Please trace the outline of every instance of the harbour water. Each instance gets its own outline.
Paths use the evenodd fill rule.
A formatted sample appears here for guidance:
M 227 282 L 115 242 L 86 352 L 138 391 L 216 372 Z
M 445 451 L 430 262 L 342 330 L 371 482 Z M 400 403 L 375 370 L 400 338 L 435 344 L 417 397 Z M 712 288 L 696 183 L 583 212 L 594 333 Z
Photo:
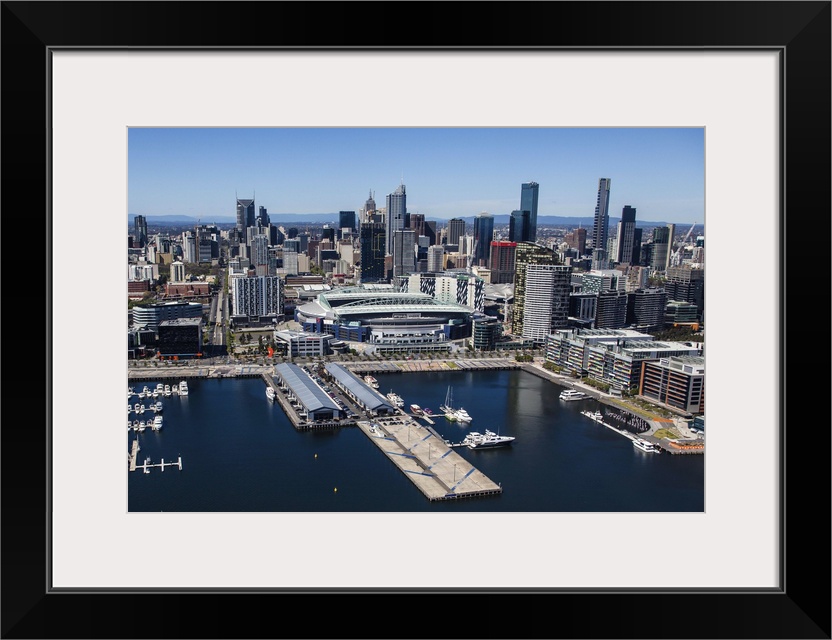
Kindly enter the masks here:
M 511 447 L 481 450 L 455 449 L 460 455 L 504 489 L 499 496 L 444 502 L 429 502 L 404 474 L 356 427 L 297 432 L 278 405 L 267 400 L 263 381 L 258 378 L 191 379 L 188 396 L 162 398 L 164 425 L 160 431 L 128 432 L 127 450 L 138 436 L 141 449 L 137 460 L 174 461 L 181 455 L 183 468 L 128 472 L 128 511 L 133 512 L 697 512 L 704 511 L 704 455 L 655 454 L 637 450 L 628 439 L 580 414 L 601 408 L 595 399 L 567 402 L 557 399 L 562 387 L 523 371 L 436 372 L 376 375 L 382 395 L 395 390 L 406 402 L 434 410 L 434 429 L 449 442 L 460 442 L 468 432 L 490 430 L 517 438 Z M 465 408 L 474 420 L 468 426 L 449 422 L 438 412 L 451 386 L 454 406 Z

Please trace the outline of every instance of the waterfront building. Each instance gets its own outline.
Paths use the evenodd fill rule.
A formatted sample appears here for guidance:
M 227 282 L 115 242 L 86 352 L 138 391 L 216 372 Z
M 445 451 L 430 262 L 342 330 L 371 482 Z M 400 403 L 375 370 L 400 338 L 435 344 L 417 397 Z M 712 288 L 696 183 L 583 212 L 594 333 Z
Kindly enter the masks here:
M 657 361 L 663 357 L 701 356 L 702 348 L 692 343 L 629 340 L 623 344 L 599 343 L 588 345 L 586 349 L 586 368 L 588 376 L 600 382 L 609 384 L 612 388 L 622 391 L 637 391 L 641 382 L 642 364 L 649 361 Z
M 525 282 L 525 302 L 522 317 L 522 338 L 531 340 L 536 344 L 543 344 L 547 336 L 555 330 L 567 327 L 568 318 L 571 266 L 544 264 L 530 264 L 526 265 Z
M 610 189 L 611 179 L 602 177 L 598 182 L 598 192 L 595 203 L 595 214 L 592 224 L 592 236 L 590 240 L 592 247 L 592 265 L 594 269 L 606 269 L 609 265 L 607 253 L 607 244 L 610 222 L 609 210 L 610 200 Z
M 475 266 L 489 266 L 490 254 L 494 228 L 494 220 L 493 216 L 485 212 L 483 212 L 474 218 L 473 234 L 474 244 L 472 255 L 472 264 Z
M 136 215 L 134 219 L 134 247 L 146 247 L 148 240 L 147 222 L 144 215 Z
M 203 347 L 203 323 L 201 315 L 197 318 L 181 318 L 161 321 L 158 326 L 158 339 L 156 344 L 159 355 L 166 358 L 184 358 L 201 356 Z
M 475 350 L 484 351 L 491 351 L 495 349 L 498 341 L 502 335 L 502 325 L 498 318 L 493 316 L 481 316 L 473 319 L 472 324 L 472 334 L 471 345 Z
M 643 373 L 639 393 L 646 398 L 691 414 L 701 414 L 705 413 L 704 384 L 704 358 L 697 356 L 664 357 L 657 361 L 644 362 Z
M 523 332 L 523 324 L 526 300 L 526 267 L 530 264 L 539 264 L 554 265 L 558 264 L 557 257 L 552 250 L 530 242 L 519 242 L 516 247 L 514 287 L 514 309 L 512 317 L 511 332 L 514 336 L 521 336 Z
M 491 241 L 491 253 L 489 262 L 489 266 L 491 270 L 491 284 L 512 284 L 514 281 L 514 277 L 516 266 L 516 254 L 517 242 L 495 241 Z
M 386 240 L 385 251 L 387 255 L 392 255 L 393 251 L 394 232 L 405 229 L 406 203 L 406 188 L 402 182 L 393 193 L 387 195 L 386 200 Z
M 277 316 L 282 315 L 284 302 L 283 293 L 283 284 L 281 278 L 274 276 L 258 276 L 236 276 L 232 278 L 232 295 L 233 317 L 245 317 L 252 321 L 264 316 Z
M 526 182 L 521 185 L 520 211 L 528 211 L 527 227 L 526 238 L 522 239 L 532 242 L 537 242 L 537 223 L 538 207 L 539 185 L 535 182 Z
M 356 404 L 372 416 L 389 415 L 396 413 L 396 409 L 387 398 L 367 384 L 352 372 L 341 365 L 334 363 L 325 363 L 325 370 L 335 385 L 340 389 Z
M 310 421 L 326 421 L 341 417 L 342 411 L 331 397 L 300 367 L 292 363 L 282 363 L 275 365 L 274 376 L 280 388 L 286 395 L 290 402 L 295 405 L 300 416 Z
M 383 224 L 371 222 L 361 224 L 361 282 L 380 282 L 388 279 L 384 264 L 384 257 L 386 253 L 386 231 Z
M 335 339 L 330 335 L 304 331 L 284 330 L 275 330 L 273 336 L 275 343 L 283 346 L 283 351 L 288 355 L 292 357 L 316 357 L 326 355 L 332 353 L 331 346 L 331 342 Z
M 144 329 L 156 331 L 162 321 L 186 318 L 202 318 L 203 306 L 199 302 L 172 302 L 158 303 L 134 306 L 131 311 L 133 329 Z
M 255 203 L 253 199 L 238 199 L 236 201 L 236 229 L 240 234 L 244 234 L 246 228 L 255 226 Z

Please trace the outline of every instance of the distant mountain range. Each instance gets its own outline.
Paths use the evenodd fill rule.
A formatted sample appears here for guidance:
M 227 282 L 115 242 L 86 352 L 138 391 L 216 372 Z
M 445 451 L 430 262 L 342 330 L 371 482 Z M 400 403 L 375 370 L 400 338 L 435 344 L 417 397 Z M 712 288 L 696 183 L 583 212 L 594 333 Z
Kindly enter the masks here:
M 233 216 L 222 216 L 210 218 L 200 218 L 183 215 L 165 215 L 161 216 L 146 216 L 146 220 L 149 225 L 162 226 L 179 226 L 203 224 L 235 224 L 237 219 Z M 338 218 L 338 213 L 287 214 L 270 214 L 269 219 L 274 224 L 337 224 Z M 593 224 L 593 216 L 548 216 L 538 216 L 538 226 L 558 226 L 591 228 Z M 667 226 L 665 221 L 637 221 L 637 226 L 642 227 Z M 505 225 L 509 223 L 510 215 L 493 215 L 495 225 Z M 428 217 L 425 219 L 436 221 L 440 227 L 450 219 Z M 475 216 L 460 216 L 468 225 L 473 225 Z M 621 219 L 616 217 L 610 217 L 610 225 L 616 225 Z M 128 214 L 128 222 L 131 227 L 136 214 Z M 677 230 L 683 228 L 692 223 L 676 223 Z

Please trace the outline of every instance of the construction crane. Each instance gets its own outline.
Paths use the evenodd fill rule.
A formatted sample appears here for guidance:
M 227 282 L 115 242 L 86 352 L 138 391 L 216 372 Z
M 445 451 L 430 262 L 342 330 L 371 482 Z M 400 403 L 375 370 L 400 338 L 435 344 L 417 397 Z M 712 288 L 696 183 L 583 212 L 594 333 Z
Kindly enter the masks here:
M 680 264 L 682 251 L 698 222 L 694 222 L 675 251 L 672 253 L 670 261 L 671 266 L 677 266 Z

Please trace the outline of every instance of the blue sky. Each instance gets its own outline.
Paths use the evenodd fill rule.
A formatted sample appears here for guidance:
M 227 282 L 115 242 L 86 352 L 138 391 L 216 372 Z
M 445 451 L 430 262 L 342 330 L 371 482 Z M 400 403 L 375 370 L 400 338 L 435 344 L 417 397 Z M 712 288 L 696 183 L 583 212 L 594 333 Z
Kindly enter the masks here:
M 384 207 L 385 197 L 403 181 L 406 187 L 408 212 L 443 219 L 486 212 L 500 216 L 518 208 L 522 182 L 539 182 L 538 216 L 593 216 L 599 177 L 611 178 L 610 216 L 619 216 L 624 204 L 637 208 L 637 221 L 704 222 L 704 128 L 139 128 L 129 129 L 128 162 L 129 213 L 148 215 L 189 215 L 210 223 L 216 217 L 235 217 L 235 198 L 255 198 L 256 207 L 265 206 L 269 213 L 330 213 L 361 208 L 372 189 L 378 207 Z

